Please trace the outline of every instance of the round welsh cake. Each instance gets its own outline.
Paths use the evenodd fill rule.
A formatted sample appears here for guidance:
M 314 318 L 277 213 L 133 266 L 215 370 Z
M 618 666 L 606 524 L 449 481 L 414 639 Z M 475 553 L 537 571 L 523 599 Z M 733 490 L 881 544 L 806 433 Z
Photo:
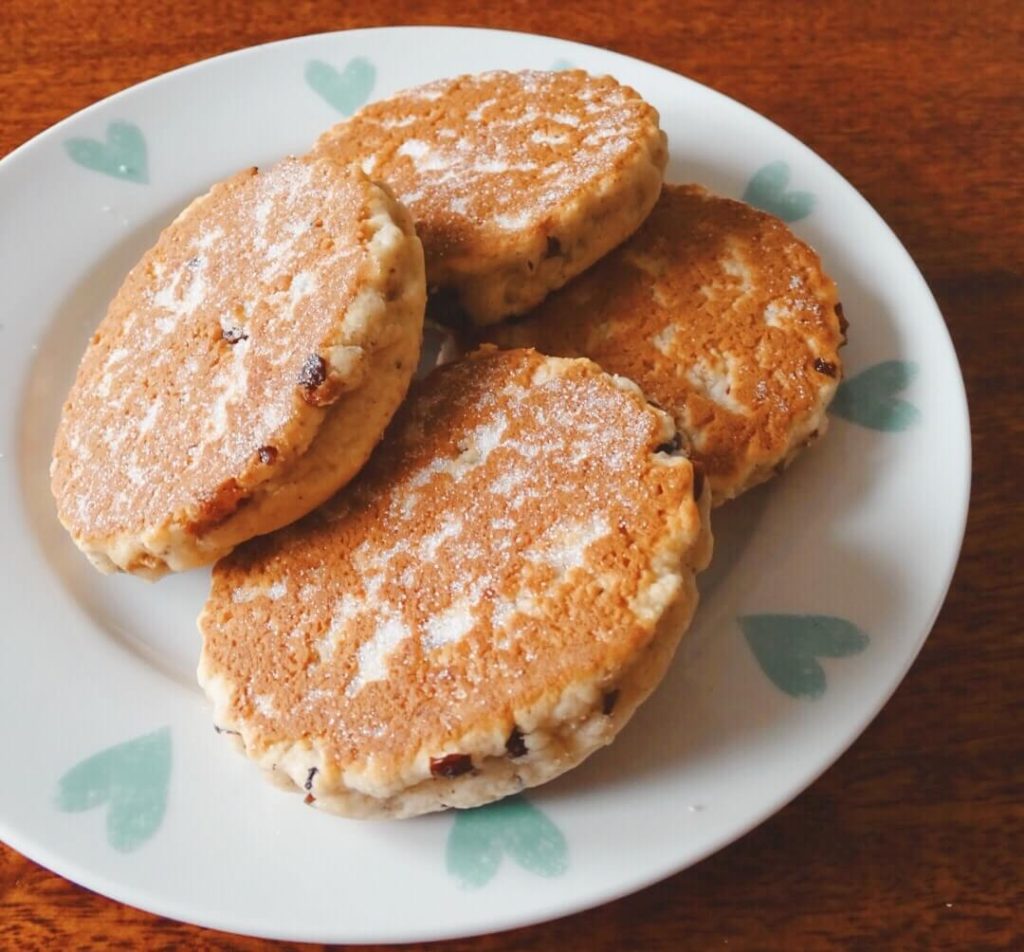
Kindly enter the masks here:
M 97 567 L 152 577 L 216 560 L 241 541 L 300 518 L 346 483 L 367 459 L 406 391 L 418 359 L 425 301 L 422 249 L 407 213 L 393 197 L 358 171 L 327 160 L 288 159 L 266 172 L 251 169 L 213 187 L 180 215 L 128 275 L 91 340 L 64 408 L 54 444 L 51 480 L 61 522 Z
M 447 79 L 411 89 L 369 105 L 322 135 L 314 151 L 346 161 L 360 162 L 365 172 L 388 183 L 411 211 L 425 250 L 428 284 L 450 289 L 473 322 L 487 324 L 527 310 L 627 237 L 641 224 L 657 198 L 668 153 L 656 110 L 631 89 L 606 76 L 596 78 L 581 71 L 500 71 Z
M 479 805 L 556 777 L 611 740 L 660 680 L 697 603 L 694 575 L 710 560 L 709 500 L 700 471 L 678 452 L 672 417 L 648 404 L 635 384 L 606 374 L 590 361 L 542 357 L 534 352 L 485 350 L 437 370 L 416 385 L 369 465 L 346 490 L 298 524 L 240 547 L 214 568 L 211 595 L 198 622 L 204 639 L 198 678 L 214 704 L 214 724 L 258 763 L 317 807 L 346 815 L 404 817 L 441 809 Z
M 842 376 L 838 349 L 845 341 L 845 323 L 834 283 L 823 271 L 818 256 L 778 219 L 737 201 L 717 197 L 696 186 L 666 185 L 650 217 L 633 237 L 522 320 L 487 331 L 488 339 L 510 347 L 532 347 L 549 354 L 590 357 L 608 371 L 633 378 L 650 398 L 673 414 L 694 458 L 705 465 L 716 506 L 764 480 L 788 464 L 800 448 L 822 435 L 827 425 L 826 409 Z

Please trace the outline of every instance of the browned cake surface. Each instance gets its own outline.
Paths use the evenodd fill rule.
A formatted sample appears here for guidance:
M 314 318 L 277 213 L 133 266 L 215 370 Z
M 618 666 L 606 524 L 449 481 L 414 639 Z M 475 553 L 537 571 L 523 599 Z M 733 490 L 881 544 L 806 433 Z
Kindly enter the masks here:
M 671 412 L 690 441 L 692 456 L 706 466 L 716 502 L 722 502 L 769 476 L 774 467 L 784 465 L 799 446 L 818 435 L 826 424 L 825 411 L 842 374 L 837 352 L 845 338 L 835 285 L 822 271 L 819 257 L 777 219 L 741 203 L 714 196 L 695 186 L 666 185 L 650 217 L 634 236 L 523 319 L 491 330 L 487 337 L 507 347 L 533 346 L 543 353 L 589 357 L 609 371 L 634 379 L 649 398 Z
M 431 776 L 429 760 L 462 751 L 503 757 L 512 730 L 521 730 L 532 745 L 532 729 L 597 705 L 651 641 L 665 610 L 683 602 L 668 644 L 673 647 L 696 602 L 692 572 L 706 563 L 709 542 L 694 496 L 694 470 L 687 459 L 664 452 L 674 430 L 669 417 L 649 406 L 634 386 L 606 375 L 588 361 L 550 360 L 529 351 L 487 351 L 442 368 L 415 387 L 369 465 L 345 492 L 295 526 L 244 545 L 215 567 L 210 599 L 200 620 L 205 642 L 199 677 L 217 705 L 217 724 L 240 732 L 249 756 L 278 758 L 291 743 L 316 750 L 317 790 L 348 786 L 384 797 Z
M 442 80 L 409 90 L 370 105 L 323 135 L 316 150 L 342 160 L 360 162 L 367 174 L 387 182 L 411 212 L 424 245 L 429 281 L 444 281 L 450 269 L 485 270 L 489 261 L 502 255 L 507 244 L 550 231 L 558 207 L 575 203 L 583 193 L 605 190 L 648 153 L 654 143 L 664 166 L 664 149 L 656 111 L 634 91 L 609 77 L 593 77 L 581 71 L 488 73 Z
M 374 339 L 380 328 L 362 326 L 358 309 L 345 318 L 370 270 L 368 202 L 379 190 L 364 177 L 329 161 L 287 160 L 266 173 L 248 169 L 219 185 L 187 208 L 129 274 L 88 346 L 65 407 L 55 442 L 51 481 L 61 520 L 77 540 L 113 539 L 176 523 L 199 535 L 234 512 L 256 487 L 285 470 L 309 447 L 331 402 L 364 382 L 369 352 L 384 341 Z

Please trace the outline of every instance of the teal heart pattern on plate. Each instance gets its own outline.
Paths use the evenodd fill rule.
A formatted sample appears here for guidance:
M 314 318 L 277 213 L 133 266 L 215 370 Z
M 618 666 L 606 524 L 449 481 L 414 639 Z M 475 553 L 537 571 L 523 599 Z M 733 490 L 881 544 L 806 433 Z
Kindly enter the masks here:
M 146 141 L 138 126 L 128 121 L 119 120 L 108 124 L 105 141 L 89 138 L 77 137 L 66 140 L 64 144 L 66 152 L 73 161 L 84 168 L 124 180 L 140 184 L 148 184 L 148 169 Z
M 795 222 L 808 216 L 814 208 L 816 196 L 806 191 L 794 191 L 788 189 L 791 173 L 788 163 L 780 160 L 761 167 L 753 176 L 745 189 L 742 200 L 787 222 Z
M 913 382 L 918 372 L 918 367 L 914 362 L 891 360 L 877 364 L 842 382 L 838 388 L 830 408 L 833 414 L 868 428 L 881 431 L 894 432 L 905 430 L 919 422 L 921 418 L 920 410 L 911 403 L 896 396 Z
M 753 653 L 763 671 L 778 688 L 794 698 L 818 698 L 825 692 L 827 685 L 826 676 L 818 658 L 843 658 L 862 653 L 869 644 L 869 637 L 849 620 L 829 615 L 759 614 L 739 617 L 738 622 Z
M 550 71 L 559 71 L 570 70 L 575 68 L 574 64 L 566 58 L 558 58 L 553 62 L 549 68 Z
M 363 57 L 354 57 L 340 71 L 330 64 L 321 60 L 310 60 L 305 66 L 305 77 L 307 84 L 329 104 L 344 115 L 349 116 L 368 101 L 376 81 L 376 70 L 372 62 Z
M 520 794 L 486 806 L 457 812 L 447 841 L 446 862 L 447 870 L 463 887 L 472 889 L 484 886 L 493 878 L 506 853 L 523 868 L 543 877 L 554 877 L 562 874 L 568 869 L 568 853 L 566 839 L 556 825 L 540 810 Z
M 108 843 L 120 852 L 130 852 L 141 846 L 159 829 L 165 813 L 172 761 L 171 734 L 168 726 L 154 732 L 140 736 L 101 751 L 80 762 L 64 774 L 59 781 L 56 804 L 62 812 L 78 812 L 88 810 L 103 804 L 107 805 L 106 832 Z

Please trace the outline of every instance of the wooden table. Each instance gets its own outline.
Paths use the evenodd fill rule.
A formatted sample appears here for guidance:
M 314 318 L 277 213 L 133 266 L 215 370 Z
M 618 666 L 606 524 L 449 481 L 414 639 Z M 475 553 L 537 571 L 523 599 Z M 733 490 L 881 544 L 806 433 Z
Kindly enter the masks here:
M 98 0 L 6 0 L 0 10 L 0 156 L 83 106 L 154 75 L 215 54 L 294 35 L 362 26 L 433 23 L 488 26 L 551 34 L 602 46 L 665 66 L 735 97 L 788 129 L 843 173 L 879 211 L 909 248 L 939 301 L 959 353 L 971 403 L 974 439 L 974 487 L 965 547 L 948 601 L 922 654 L 895 697 L 852 749 L 798 800 L 744 839 L 704 862 L 632 897 L 556 922 L 497 936 L 439 944 L 438 950 L 643 949 L 1024 949 L 1024 654 L 1021 474 L 1024 470 L 1024 396 L 1018 364 L 1024 354 L 1021 215 L 1024 211 L 1024 106 L 1020 67 L 1024 45 L 1024 10 L 1018 1 L 865 3 L 855 0 L 816 3 L 592 0 L 572 5 L 508 0 L 501 13 L 481 14 L 449 0 L 364 5 L 304 0 L 129 5 Z M 74 886 L 0 845 L 0 948 L 100 947 L 258 949 L 270 944 L 211 932 L 138 912 Z M 6 764 L 6 782 L 13 782 L 19 765 Z

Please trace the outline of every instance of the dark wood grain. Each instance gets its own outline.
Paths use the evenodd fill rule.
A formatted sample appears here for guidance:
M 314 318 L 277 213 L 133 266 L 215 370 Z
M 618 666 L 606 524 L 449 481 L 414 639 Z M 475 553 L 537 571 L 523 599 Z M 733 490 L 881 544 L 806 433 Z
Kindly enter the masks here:
M 288 36 L 360 26 L 429 23 L 481 25 L 551 34 L 594 44 L 655 62 L 732 95 L 790 130 L 842 172 L 894 227 L 925 274 L 943 311 L 963 366 L 972 412 L 975 479 L 966 542 L 949 598 L 918 661 L 889 705 L 847 755 L 794 803 L 741 841 L 697 866 L 633 896 L 560 921 L 497 936 L 432 945 L 437 950 L 645 949 L 1008 949 L 1024 947 L 1024 603 L 1022 474 L 1024 467 L 1022 216 L 1024 209 L 1024 103 L 1020 70 L 1024 17 L 1020 2 L 805 3 L 605 2 L 566 5 L 506 0 L 500 11 L 484 13 L 450 0 L 380 4 L 181 1 L 170 5 L 6 0 L 0 12 L 0 156 L 72 112 L 141 80 L 211 55 Z M 256 950 L 270 944 L 202 930 L 128 908 L 72 885 L 0 845 L 0 946 L 12 949 L 135 947 Z

